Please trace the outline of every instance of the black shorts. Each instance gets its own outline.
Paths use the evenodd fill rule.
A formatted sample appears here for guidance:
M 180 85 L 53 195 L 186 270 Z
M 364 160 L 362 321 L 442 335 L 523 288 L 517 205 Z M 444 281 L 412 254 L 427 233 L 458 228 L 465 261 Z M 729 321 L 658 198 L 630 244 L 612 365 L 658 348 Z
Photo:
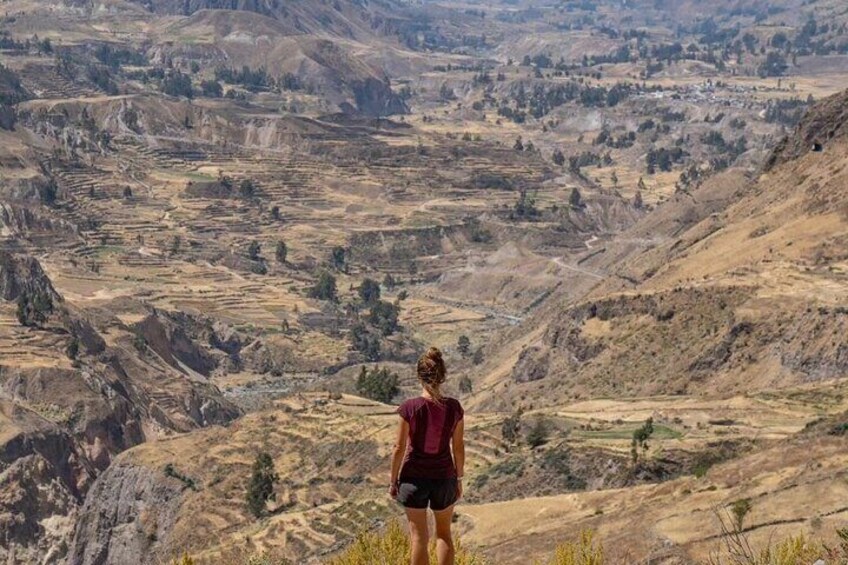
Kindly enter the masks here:
M 456 503 L 458 491 L 457 478 L 441 479 L 406 478 L 401 480 L 398 489 L 397 501 L 406 508 L 423 509 L 429 508 L 435 511 L 445 510 Z

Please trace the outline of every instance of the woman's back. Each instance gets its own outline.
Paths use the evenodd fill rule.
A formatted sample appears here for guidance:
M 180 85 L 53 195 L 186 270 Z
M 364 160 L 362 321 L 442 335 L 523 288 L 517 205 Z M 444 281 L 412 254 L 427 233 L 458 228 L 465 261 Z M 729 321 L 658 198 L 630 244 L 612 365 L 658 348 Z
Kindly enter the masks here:
M 452 437 L 457 424 L 463 417 L 463 408 L 458 400 L 451 398 L 443 398 L 438 402 L 422 396 L 407 400 L 398 409 L 398 413 L 409 425 L 409 441 L 401 472 L 401 478 L 417 478 L 440 479 L 455 478 L 457 474 L 450 448 Z

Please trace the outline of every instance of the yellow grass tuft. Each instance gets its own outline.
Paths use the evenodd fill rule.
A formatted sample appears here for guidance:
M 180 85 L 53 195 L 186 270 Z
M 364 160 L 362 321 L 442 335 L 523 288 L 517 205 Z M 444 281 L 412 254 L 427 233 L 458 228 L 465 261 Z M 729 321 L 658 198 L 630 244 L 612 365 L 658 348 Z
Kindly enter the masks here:
M 329 561 L 328 565 L 396 565 L 408 563 L 410 559 L 410 543 L 406 532 L 398 522 L 392 521 L 384 532 L 364 532 L 358 536 L 351 546 L 339 556 Z M 455 565 L 487 565 L 482 556 L 464 548 L 455 541 L 456 550 Z M 431 544 L 430 553 L 430 565 L 436 565 L 435 546 Z
M 595 540 L 593 532 L 589 531 L 583 531 L 577 540 L 564 543 L 558 546 L 555 551 L 554 557 L 549 561 L 549 565 L 604 565 L 604 553 L 602 545 Z
M 757 560 L 750 565 L 794 565 L 811 564 L 824 556 L 825 549 L 821 544 L 808 539 L 803 535 L 788 538 L 771 547 L 764 549 Z

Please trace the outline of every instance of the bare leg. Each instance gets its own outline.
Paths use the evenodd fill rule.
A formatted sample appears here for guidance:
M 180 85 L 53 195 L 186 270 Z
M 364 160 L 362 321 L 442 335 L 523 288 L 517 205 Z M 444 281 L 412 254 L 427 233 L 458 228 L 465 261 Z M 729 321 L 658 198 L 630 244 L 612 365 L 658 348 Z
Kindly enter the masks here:
M 434 511 L 436 526 L 436 546 L 438 561 L 438 565 L 454 565 L 455 551 L 451 529 L 454 507 L 453 506 L 441 511 Z
M 410 538 L 412 551 L 411 556 L 411 565 L 429 565 L 428 546 L 429 536 L 426 509 L 417 509 L 407 508 L 406 513 L 409 525 Z

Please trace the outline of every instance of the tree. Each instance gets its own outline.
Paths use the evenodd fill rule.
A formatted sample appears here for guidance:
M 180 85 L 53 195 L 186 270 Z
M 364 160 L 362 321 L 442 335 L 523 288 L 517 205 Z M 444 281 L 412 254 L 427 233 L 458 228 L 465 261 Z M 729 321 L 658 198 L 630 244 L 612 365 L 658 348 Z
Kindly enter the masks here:
M 736 533 L 740 533 L 743 531 L 745 519 L 751 510 L 752 509 L 752 505 L 749 499 L 742 499 L 731 503 L 730 512 L 733 517 L 733 525 Z
M 387 301 L 377 300 L 371 307 L 368 320 L 370 324 L 381 331 L 384 336 L 388 336 L 394 333 L 399 328 L 398 319 L 400 307 Z
M 54 306 L 51 296 L 45 292 L 37 289 L 31 293 L 23 291 L 18 295 L 16 313 L 19 323 L 24 326 L 39 327 L 47 321 L 48 317 L 53 311 Z
M 380 340 L 378 336 L 372 334 L 364 324 L 358 323 L 351 328 L 350 332 L 350 336 L 353 347 L 358 351 L 363 354 L 368 361 L 379 361 L 381 354 L 381 349 Z
M 166 94 L 172 96 L 182 96 L 193 99 L 194 93 L 190 76 L 182 73 L 178 70 L 173 70 L 166 75 L 161 84 L 161 90 Z
M 239 187 L 239 191 L 240 195 L 244 198 L 251 198 L 255 196 L 256 191 L 256 187 L 254 182 L 250 179 L 245 179 L 241 181 Z
M 127 186 L 125 186 L 122 194 L 124 199 L 128 200 L 132 198 L 133 197 L 133 193 L 131 187 Z
M 76 360 L 78 356 L 79 352 L 79 340 L 76 335 L 72 335 L 70 340 L 65 350 L 66 355 L 70 360 Z
M 19 294 L 17 301 L 17 306 L 16 313 L 18 321 L 22 326 L 29 326 L 29 306 L 28 297 L 26 291 L 24 291 Z
M 521 418 L 524 410 L 520 407 L 515 413 L 504 420 L 502 424 L 502 436 L 504 441 L 509 444 L 513 444 L 517 442 L 521 427 Z
M 638 209 L 642 209 L 644 205 L 643 199 L 641 191 L 637 191 L 634 196 L 633 200 L 633 204 L 634 208 Z
M 172 239 L 170 248 L 169 253 L 170 256 L 173 256 L 179 253 L 181 246 L 181 235 L 174 235 Z
M 287 244 L 281 240 L 277 242 L 275 252 L 275 257 L 278 262 L 282 264 L 286 264 L 287 254 L 288 253 Z
M 515 151 L 523 151 L 524 149 L 524 145 L 521 136 L 519 136 L 516 140 L 513 147 Z
M 382 283 L 385 288 L 391 290 L 396 286 L 397 282 L 391 273 L 387 273 L 384 278 L 383 283 Z
M 548 423 L 546 419 L 542 417 L 538 417 L 533 426 L 529 431 L 526 438 L 528 445 L 533 448 L 543 445 L 549 441 L 549 436 L 550 432 Z
M 358 290 L 359 295 L 361 299 L 365 304 L 369 305 L 373 304 L 379 300 L 381 295 L 381 288 L 379 283 L 367 277 L 361 284 Z
M 583 207 L 583 203 L 582 196 L 580 192 L 577 187 L 573 187 L 570 194 L 569 198 L 569 202 L 572 208 L 579 208 Z
M 331 254 L 331 264 L 335 269 L 340 271 L 344 271 L 346 266 L 346 258 L 347 252 L 345 248 L 340 246 L 337 246 L 332 249 Z
M 259 242 L 253 239 L 250 243 L 247 250 L 248 256 L 251 260 L 256 261 L 261 259 L 260 255 L 261 251 L 261 246 Z
M 776 77 L 781 76 L 787 71 L 788 67 L 785 57 L 780 53 L 776 51 L 770 51 L 767 55 L 765 60 L 758 68 L 758 75 L 763 78 L 770 77 Z
M 363 365 L 356 382 L 356 388 L 357 392 L 370 399 L 385 403 L 389 403 L 399 392 L 399 378 L 397 374 L 391 372 L 387 369 L 378 367 L 369 371 L 366 366 Z
M 472 361 L 474 365 L 478 365 L 482 364 L 484 360 L 483 349 L 482 347 L 478 347 L 473 354 Z
M 271 209 L 271 215 L 272 219 L 276 221 L 280 221 L 281 219 L 280 208 L 278 205 L 274 205 Z
M 51 177 L 46 183 L 39 186 L 39 195 L 42 203 L 48 206 L 52 206 L 56 202 L 58 195 L 58 187 L 56 181 Z
M 279 476 L 276 472 L 273 460 L 267 452 L 260 452 L 257 456 L 253 464 L 251 477 L 248 485 L 246 499 L 249 511 L 257 518 L 263 515 L 266 509 L 266 502 L 269 500 L 275 500 L 274 488 L 274 484 L 279 482 Z
M 553 153 L 552 160 L 555 164 L 559 166 L 563 166 L 565 162 L 565 157 L 563 153 L 560 149 L 556 149 Z
M 463 357 L 467 357 L 470 352 L 471 344 L 470 339 L 465 335 L 461 335 L 458 339 L 457 346 L 459 351 Z
M 468 394 L 472 393 L 473 389 L 473 384 L 471 380 L 467 375 L 463 375 L 460 379 L 458 385 L 460 392 L 464 394 Z
M 309 296 L 316 299 L 325 300 L 333 302 L 337 301 L 337 290 L 335 277 L 326 271 L 321 273 L 317 282 L 309 291 Z
M 654 431 L 652 417 L 649 417 L 641 427 L 634 431 L 632 440 L 631 451 L 631 455 L 634 465 L 638 459 L 638 449 L 640 448 L 646 452 L 649 447 L 646 441 L 650 438 Z

